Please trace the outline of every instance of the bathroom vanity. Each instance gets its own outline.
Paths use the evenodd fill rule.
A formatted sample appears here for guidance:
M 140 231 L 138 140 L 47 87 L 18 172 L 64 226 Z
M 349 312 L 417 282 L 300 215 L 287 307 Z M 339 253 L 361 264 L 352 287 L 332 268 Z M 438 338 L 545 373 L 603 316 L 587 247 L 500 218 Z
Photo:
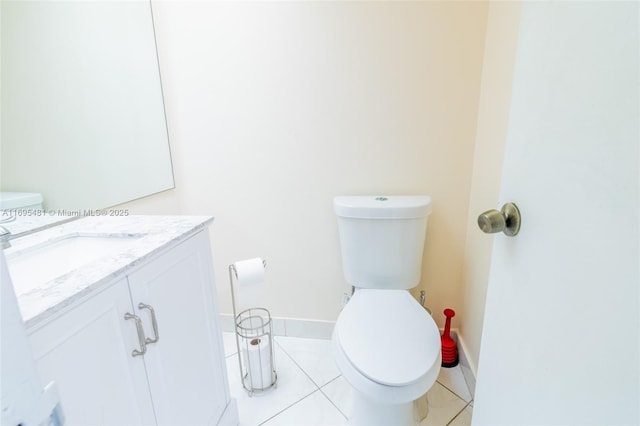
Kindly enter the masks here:
M 56 381 L 68 424 L 150 425 L 159 424 L 237 424 L 237 408 L 230 396 L 218 316 L 212 261 L 207 225 L 213 220 L 209 217 L 132 216 L 128 217 L 87 217 L 13 240 L 12 247 L 5 251 L 22 315 L 26 325 L 38 371 L 45 382 Z

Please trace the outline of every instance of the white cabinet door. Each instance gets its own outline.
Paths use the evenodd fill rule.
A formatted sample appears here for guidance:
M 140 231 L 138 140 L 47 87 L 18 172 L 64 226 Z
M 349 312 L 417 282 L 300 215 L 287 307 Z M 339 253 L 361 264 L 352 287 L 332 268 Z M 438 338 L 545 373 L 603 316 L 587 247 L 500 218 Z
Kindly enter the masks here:
M 68 425 L 139 425 L 154 424 L 155 420 L 145 372 L 143 357 L 132 357 L 132 351 L 138 347 L 138 339 L 134 322 L 125 320 L 125 313 L 132 312 L 128 283 L 123 279 L 69 311 L 41 327 L 29 330 L 31 344 L 39 373 L 45 384 L 54 379 L 59 387 L 60 397 Z
M 222 415 L 229 400 L 226 370 L 222 354 L 222 338 L 216 325 L 218 318 L 212 313 L 217 312 L 211 256 L 207 232 L 203 231 L 151 262 L 143 268 L 129 276 L 129 283 L 136 314 L 143 318 L 145 332 L 148 338 L 153 338 L 151 310 L 139 307 L 139 302 L 151 306 L 154 310 L 157 321 L 159 341 L 148 345 L 144 359 L 158 425 L 191 425 L 216 424 Z

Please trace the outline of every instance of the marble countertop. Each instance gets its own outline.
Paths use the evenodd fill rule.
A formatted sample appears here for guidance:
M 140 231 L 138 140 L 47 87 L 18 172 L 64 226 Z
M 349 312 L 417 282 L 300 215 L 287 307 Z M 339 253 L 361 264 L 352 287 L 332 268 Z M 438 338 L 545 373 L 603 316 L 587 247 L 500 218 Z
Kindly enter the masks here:
M 27 328 L 40 324 L 62 309 L 87 296 L 92 292 L 100 290 L 114 281 L 127 275 L 138 265 L 172 245 L 184 240 L 204 228 L 214 220 L 212 216 L 142 216 L 108 217 L 86 217 L 55 226 L 12 240 L 10 248 L 4 249 L 11 270 L 11 259 L 16 259 L 22 254 L 70 236 L 106 237 L 115 235 L 122 236 L 136 236 L 131 241 L 114 252 L 83 265 L 50 281 L 21 290 L 19 285 L 14 285 L 21 313 Z

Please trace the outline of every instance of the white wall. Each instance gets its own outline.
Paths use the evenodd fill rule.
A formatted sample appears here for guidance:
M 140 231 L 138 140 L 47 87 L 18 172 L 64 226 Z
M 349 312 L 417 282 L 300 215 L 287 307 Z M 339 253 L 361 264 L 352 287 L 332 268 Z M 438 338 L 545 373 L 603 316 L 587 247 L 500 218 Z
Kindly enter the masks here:
M 440 323 L 445 305 L 460 310 L 462 301 L 462 271 L 487 9 L 486 2 L 180 2 L 167 1 L 153 3 L 177 189 L 164 194 L 130 204 L 133 212 L 211 214 L 216 217 L 212 230 L 216 275 L 223 312 L 231 312 L 226 265 L 243 258 L 262 256 L 268 260 L 269 294 L 265 302 L 275 316 L 334 320 L 339 312 L 342 292 L 347 289 L 341 269 L 336 222 L 332 209 L 332 196 L 343 194 L 430 194 L 434 201 L 427 238 L 422 284 L 415 290 L 426 289 L 429 305 Z

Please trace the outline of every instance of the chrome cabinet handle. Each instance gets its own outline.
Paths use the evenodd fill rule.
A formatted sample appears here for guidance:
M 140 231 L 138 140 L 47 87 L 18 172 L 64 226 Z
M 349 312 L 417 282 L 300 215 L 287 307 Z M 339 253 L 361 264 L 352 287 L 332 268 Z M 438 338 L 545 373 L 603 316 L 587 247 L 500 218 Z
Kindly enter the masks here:
M 135 349 L 131 352 L 133 357 L 145 355 L 146 351 L 146 342 L 143 328 L 141 320 L 138 316 L 126 312 L 123 319 L 127 320 L 134 319 L 135 323 L 139 340 L 140 350 Z
M 149 305 L 143 303 L 139 303 L 138 308 L 141 309 L 147 309 L 151 312 L 152 326 L 154 334 L 154 338 L 152 339 L 147 337 L 145 341 L 146 344 L 150 344 L 155 343 L 159 340 L 159 336 L 156 316 L 153 307 Z

